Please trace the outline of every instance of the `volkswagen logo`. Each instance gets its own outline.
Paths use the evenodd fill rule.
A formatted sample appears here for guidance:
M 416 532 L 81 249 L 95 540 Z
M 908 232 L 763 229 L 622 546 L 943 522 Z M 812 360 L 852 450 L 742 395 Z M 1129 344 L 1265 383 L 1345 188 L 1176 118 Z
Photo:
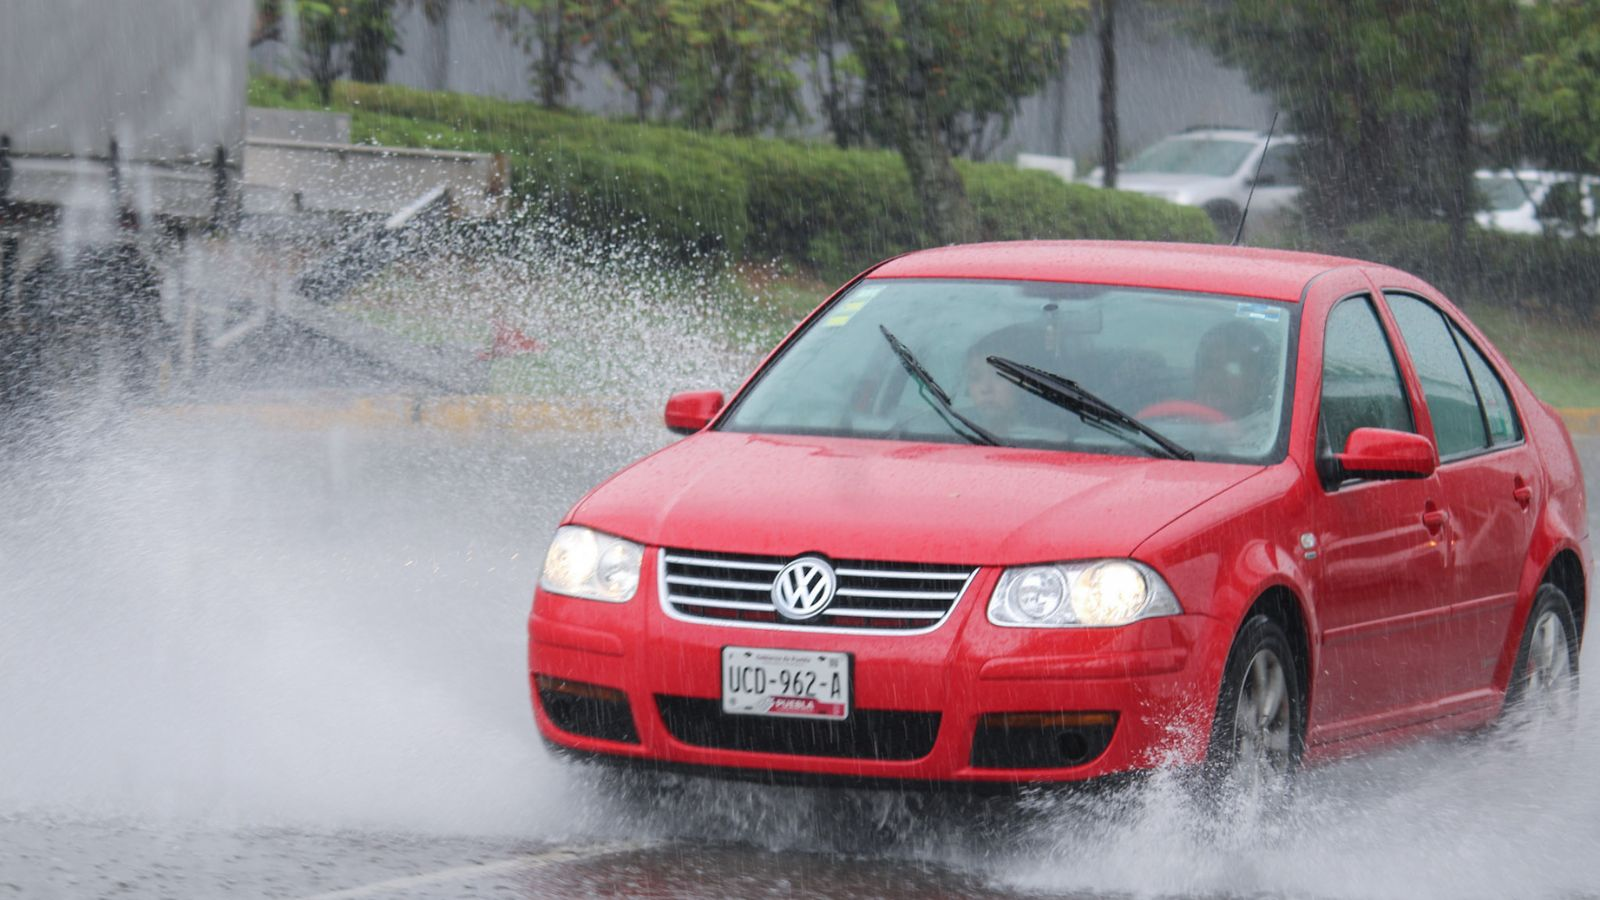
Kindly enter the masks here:
M 771 591 L 772 600 L 779 613 L 786 619 L 797 621 L 811 620 L 821 614 L 832 601 L 837 584 L 835 571 L 827 561 L 819 557 L 809 556 L 790 561 L 777 575 Z

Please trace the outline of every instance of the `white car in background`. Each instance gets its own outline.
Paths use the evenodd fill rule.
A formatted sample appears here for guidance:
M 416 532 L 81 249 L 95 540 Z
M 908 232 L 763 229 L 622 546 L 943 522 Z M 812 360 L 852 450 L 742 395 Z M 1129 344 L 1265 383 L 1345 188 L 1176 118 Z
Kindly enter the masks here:
M 1226 238 L 1233 238 L 1254 182 L 1256 192 L 1250 202 L 1250 221 L 1254 227 L 1268 227 L 1294 208 L 1301 187 L 1296 161 L 1297 137 L 1279 134 L 1272 136 L 1269 148 L 1265 132 L 1238 129 L 1198 128 L 1164 138 L 1119 165 L 1116 188 L 1204 209 Z M 1094 168 L 1085 182 L 1103 187 L 1103 167 Z
M 1600 177 L 1565 172 L 1526 169 L 1522 170 L 1481 170 L 1475 173 L 1483 207 L 1475 215 L 1477 223 L 1485 229 L 1509 233 L 1534 234 L 1550 233 L 1565 237 L 1581 233 L 1592 236 L 1600 235 L 1600 226 L 1596 220 L 1597 203 L 1600 199 Z

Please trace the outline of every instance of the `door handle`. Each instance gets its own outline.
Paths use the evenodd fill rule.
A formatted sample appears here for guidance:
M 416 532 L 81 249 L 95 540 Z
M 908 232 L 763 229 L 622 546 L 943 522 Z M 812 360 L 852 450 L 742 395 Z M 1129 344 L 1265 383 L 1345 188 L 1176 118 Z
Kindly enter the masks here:
M 1436 534 L 1442 529 L 1448 520 L 1448 515 L 1447 511 L 1437 508 L 1430 503 L 1423 513 L 1422 518 L 1423 523 L 1429 532 Z
M 1525 509 L 1531 504 L 1533 493 L 1532 488 L 1522 476 L 1519 475 L 1515 477 L 1512 495 L 1519 505 Z

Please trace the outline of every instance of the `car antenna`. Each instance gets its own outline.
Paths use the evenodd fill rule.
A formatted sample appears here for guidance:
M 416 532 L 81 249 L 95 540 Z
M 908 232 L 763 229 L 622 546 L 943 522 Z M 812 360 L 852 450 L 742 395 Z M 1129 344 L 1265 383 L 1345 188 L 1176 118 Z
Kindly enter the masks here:
M 1253 194 L 1273 136 L 1279 113 L 1275 112 L 1264 144 L 1262 154 L 1258 162 L 1256 171 L 1251 183 L 1244 208 L 1241 213 L 1241 219 L 1234 237 L 1229 246 L 1239 246 L 1242 238 L 1250 204 L 1253 199 Z

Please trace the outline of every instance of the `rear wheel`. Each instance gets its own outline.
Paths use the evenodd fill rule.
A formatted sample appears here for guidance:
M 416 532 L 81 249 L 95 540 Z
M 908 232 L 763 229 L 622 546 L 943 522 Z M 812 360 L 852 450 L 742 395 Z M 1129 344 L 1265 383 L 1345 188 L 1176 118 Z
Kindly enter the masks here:
M 1559 587 L 1548 583 L 1540 586 L 1525 626 L 1507 695 L 1504 717 L 1516 724 L 1525 724 L 1540 720 L 1571 722 L 1576 717 L 1579 680 L 1577 631 L 1570 601 Z
M 1254 614 L 1246 621 L 1236 637 L 1225 668 L 1207 759 L 1207 769 L 1215 782 L 1227 782 L 1249 787 L 1284 781 L 1298 766 L 1303 744 L 1305 713 L 1304 690 L 1290 640 L 1281 625 L 1266 615 Z

